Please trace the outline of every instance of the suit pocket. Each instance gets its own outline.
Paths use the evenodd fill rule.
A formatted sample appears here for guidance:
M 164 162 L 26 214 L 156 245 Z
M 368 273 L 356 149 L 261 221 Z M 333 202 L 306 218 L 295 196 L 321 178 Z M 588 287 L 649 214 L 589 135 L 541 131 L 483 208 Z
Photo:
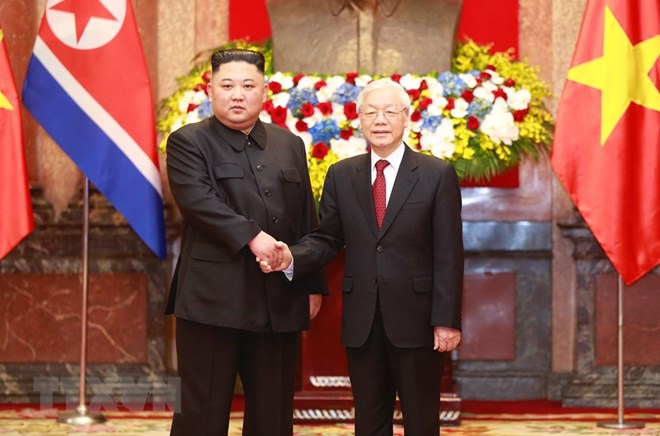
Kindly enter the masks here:
M 244 171 L 242 167 L 236 164 L 229 164 L 220 164 L 213 166 L 213 174 L 216 180 L 217 179 L 244 178 Z
M 229 262 L 235 259 L 230 253 L 216 245 L 203 243 L 194 243 L 191 252 L 191 258 L 198 260 L 218 262 Z
M 419 277 L 413 279 L 413 283 L 414 291 L 420 293 L 427 293 L 432 291 L 432 277 Z
M 343 293 L 348 293 L 352 291 L 353 284 L 353 280 L 352 277 L 344 277 L 342 284 L 342 289 Z
M 296 168 L 282 168 L 282 172 L 284 180 L 291 183 L 301 183 L 302 180 L 298 171 Z

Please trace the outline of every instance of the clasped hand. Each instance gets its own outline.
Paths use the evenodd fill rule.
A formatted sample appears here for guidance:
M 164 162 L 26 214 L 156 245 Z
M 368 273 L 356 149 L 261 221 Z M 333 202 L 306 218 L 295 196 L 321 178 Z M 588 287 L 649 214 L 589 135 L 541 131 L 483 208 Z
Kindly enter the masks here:
M 267 273 L 278 271 L 282 271 L 289 267 L 293 258 L 290 250 L 287 244 L 281 241 L 275 241 L 271 246 L 272 256 L 268 257 L 256 256 L 256 261 L 258 262 L 262 272 Z

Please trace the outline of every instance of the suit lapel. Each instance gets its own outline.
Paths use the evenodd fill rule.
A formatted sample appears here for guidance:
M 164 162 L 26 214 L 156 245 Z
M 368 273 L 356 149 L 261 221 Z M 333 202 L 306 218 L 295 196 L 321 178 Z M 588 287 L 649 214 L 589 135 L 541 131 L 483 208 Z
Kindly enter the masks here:
M 371 183 L 370 153 L 365 153 L 356 163 L 354 168 L 355 172 L 352 182 L 360 209 L 361 208 L 370 229 L 376 238 L 378 235 L 378 231 L 373 203 Z
M 391 195 L 387 205 L 386 211 L 380 231 L 379 238 L 385 234 L 399 212 L 418 180 L 419 176 L 415 171 L 418 165 L 416 154 L 405 145 L 405 149 L 403 158 L 397 174 Z M 375 223 L 375 212 L 371 212 L 374 218 Z M 372 200 L 369 204 L 373 204 Z

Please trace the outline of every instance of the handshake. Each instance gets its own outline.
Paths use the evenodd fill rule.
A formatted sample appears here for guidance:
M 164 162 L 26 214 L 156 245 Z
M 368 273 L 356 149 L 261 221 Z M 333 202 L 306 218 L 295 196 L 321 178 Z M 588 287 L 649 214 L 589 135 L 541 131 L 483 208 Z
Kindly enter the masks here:
M 290 266 L 293 258 L 291 253 L 286 243 L 277 240 L 265 232 L 261 231 L 255 238 L 248 243 L 248 246 L 254 255 L 263 273 L 268 273 L 276 271 L 282 271 Z

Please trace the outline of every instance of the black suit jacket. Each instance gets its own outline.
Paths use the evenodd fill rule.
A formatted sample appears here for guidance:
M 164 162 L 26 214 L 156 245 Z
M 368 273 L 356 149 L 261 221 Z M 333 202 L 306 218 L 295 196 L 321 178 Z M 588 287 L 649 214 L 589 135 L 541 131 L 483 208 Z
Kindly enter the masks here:
M 433 325 L 461 329 L 461 306 L 464 260 L 463 253 L 460 186 L 454 167 L 436 158 L 414 152 L 406 146 L 380 231 L 377 227 L 372 197 L 370 155 L 364 154 L 335 163 L 327 174 L 320 206 L 321 227 L 303 239 L 301 243 L 291 248 L 294 258 L 294 278 L 305 276 L 329 260 L 345 245 L 346 257 L 343 291 L 342 339 L 345 346 L 354 347 L 364 344 L 370 331 L 378 298 L 385 330 L 391 342 L 400 348 L 433 346 Z
M 326 293 L 323 273 L 314 272 L 303 279 L 290 282 L 278 274 L 263 274 L 246 244 L 262 230 L 287 243 L 294 243 L 317 226 L 317 215 L 310 184 L 304 145 L 298 137 L 279 127 L 258 121 L 250 133 L 249 144 L 244 133 L 230 129 L 212 117 L 201 122 L 185 126 L 169 135 L 167 147 L 167 170 L 172 194 L 184 220 L 181 254 L 170 291 L 167 312 L 188 320 L 206 324 L 260 332 L 265 331 L 287 332 L 305 329 L 309 324 L 309 292 Z

